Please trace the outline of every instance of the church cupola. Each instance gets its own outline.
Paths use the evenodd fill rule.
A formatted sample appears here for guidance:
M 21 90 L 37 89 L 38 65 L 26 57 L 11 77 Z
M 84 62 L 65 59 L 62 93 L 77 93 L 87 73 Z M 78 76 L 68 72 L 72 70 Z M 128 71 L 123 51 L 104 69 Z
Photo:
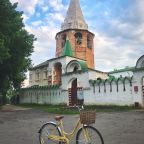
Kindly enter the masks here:
M 61 26 L 61 31 L 56 34 L 56 57 L 59 57 L 64 55 L 63 51 L 64 52 L 66 50 L 67 54 L 68 52 L 66 48 L 65 50 L 66 43 L 68 43 L 71 45 L 71 49 L 73 57 L 75 57 L 86 61 L 88 68 L 94 68 L 94 34 L 89 31 L 88 30 L 88 25 L 87 25 L 83 16 L 79 1 L 80 0 L 71 0 L 70 3 L 65 19 Z M 67 42 L 67 38 L 68 36 L 69 40 Z

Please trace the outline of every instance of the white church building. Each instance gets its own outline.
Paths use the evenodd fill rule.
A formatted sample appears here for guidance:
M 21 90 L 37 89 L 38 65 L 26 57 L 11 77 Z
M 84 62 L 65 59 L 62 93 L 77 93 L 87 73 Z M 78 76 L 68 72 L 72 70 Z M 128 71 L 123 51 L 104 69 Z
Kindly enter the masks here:
M 95 69 L 94 58 L 94 34 L 88 30 L 88 26 L 85 21 L 80 7 L 79 0 L 71 0 L 67 13 L 66 17 L 64 21 L 61 26 L 61 31 L 56 34 L 56 51 L 55 58 L 47 60 L 40 64 L 29 69 L 29 87 L 22 89 L 20 96 L 20 103 L 26 103 L 49 104 L 61 104 L 74 105 L 81 102 L 78 98 L 84 97 L 84 105 L 121 105 L 119 106 L 129 105 L 127 106 L 134 105 L 144 107 L 144 55 L 140 57 L 134 67 L 126 67 L 125 69 L 115 70 L 116 71 L 106 73 Z

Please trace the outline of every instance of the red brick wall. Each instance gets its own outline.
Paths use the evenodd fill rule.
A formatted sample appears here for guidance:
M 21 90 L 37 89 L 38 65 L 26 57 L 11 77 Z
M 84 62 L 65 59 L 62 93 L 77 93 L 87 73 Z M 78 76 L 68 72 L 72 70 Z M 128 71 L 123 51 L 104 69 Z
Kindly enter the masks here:
M 61 76 L 62 72 L 61 65 L 57 63 L 58 64 L 54 66 L 54 79 L 53 84 L 56 84 L 54 85 L 58 84 L 57 85 L 60 84 L 61 84 Z
M 66 30 L 61 32 L 56 35 L 56 57 L 60 57 L 61 56 L 63 51 L 62 44 L 62 39 L 63 35 L 69 36 L 68 37 L 71 44 L 72 49 L 75 57 L 82 59 L 86 61 L 89 68 L 94 68 L 94 43 L 93 45 L 94 34 L 93 34 L 86 30 Z M 75 33 L 76 33 L 79 32 L 82 34 L 82 41 L 81 45 L 78 45 L 76 42 Z M 87 37 L 88 33 L 90 35 L 92 42 L 92 47 L 90 48 L 87 47 Z

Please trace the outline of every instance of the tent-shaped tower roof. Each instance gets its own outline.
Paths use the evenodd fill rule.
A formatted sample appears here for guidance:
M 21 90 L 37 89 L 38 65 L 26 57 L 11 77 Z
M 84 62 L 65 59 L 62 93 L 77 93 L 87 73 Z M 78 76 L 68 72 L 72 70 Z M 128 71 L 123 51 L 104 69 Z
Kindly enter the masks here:
M 61 30 L 72 29 L 82 29 L 87 30 L 88 28 L 88 27 L 84 19 L 80 5 L 79 0 L 71 0 L 67 13 L 66 17 L 63 24 L 62 23 Z

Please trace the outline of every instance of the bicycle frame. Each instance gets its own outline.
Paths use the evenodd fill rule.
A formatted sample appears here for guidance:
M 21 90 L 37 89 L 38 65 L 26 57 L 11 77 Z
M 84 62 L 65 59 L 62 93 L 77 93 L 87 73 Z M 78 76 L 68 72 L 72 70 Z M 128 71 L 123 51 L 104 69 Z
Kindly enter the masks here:
M 74 128 L 71 133 L 66 133 L 64 129 L 63 121 L 62 119 L 58 121 L 57 122 L 57 123 L 52 122 L 48 122 L 56 126 L 60 134 L 60 136 L 52 134 L 50 135 L 48 135 L 48 139 L 55 142 L 62 142 L 66 144 L 70 144 L 70 142 L 79 131 L 80 130 L 82 129 L 84 135 L 83 135 L 86 141 L 89 142 L 91 141 L 91 139 L 89 135 L 89 131 L 88 133 L 87 129 L 85 129 L 85 126 L 87 126 L 86 124 L 82 124 L 79 118 Z M 79 111 L 80 112 L 83 108 L 84 110 L 83 105 L 81 110 L 79 107 L 77 107 Z M 41 130 L 42 129 L 40 129 L 39 134 Z
M 64 131 L 64 127 L 63 122 L 61 119 L 58 123 L 57 121 L 57 124 L 56 124 L 59 129 L 60 129 L 61 135 L 62 136 L 59 136 L 51 135 L 47 137 L 53 141 L 64 142 L 67 144 L 70 144 L 70 142 L 74 137 L 74 136 L 78 130 L 80 128 L 84 126 L 84 125 L 81 124 L 80 120 L 77 121 L 76 125 L 72 131 L 71 133 L 67 133 Z M 87 136 L 87 135 L 84 131 L 85 135 L 86 138 Z

